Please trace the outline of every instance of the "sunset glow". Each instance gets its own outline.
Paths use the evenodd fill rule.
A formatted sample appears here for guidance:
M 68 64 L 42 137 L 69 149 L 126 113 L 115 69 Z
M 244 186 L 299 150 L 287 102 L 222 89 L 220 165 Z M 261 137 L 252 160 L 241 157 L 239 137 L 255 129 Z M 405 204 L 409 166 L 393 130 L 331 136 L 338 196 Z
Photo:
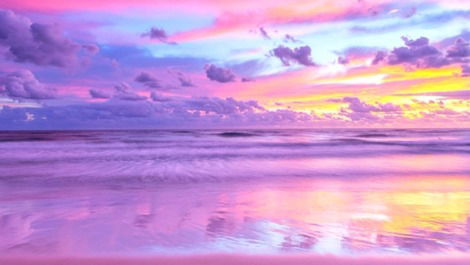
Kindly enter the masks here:
M 3 24 L 1 32 L 12 32 L 0 45 L 6 51 L 0 61 L 1 71 L 0 87 L 2 128 L 93 128 L 164 127 L 173 118 L 172 127 L 234 127 L 263 127 L 273 124 L 272 120 L 259 121 L 261 116 L 279 116 L 276 122 L 283 127 L 467 127 L 469 119 L 468 89 L 469 85 L 469 9 L 467 1 L 418 0 L 405 3 L 391 0 L 371 1 L 238 1 L 186 0 L 176 2 L 144 0 L 134 1 L 81 1 L 74 3 L 52 0 L 45 1 L 7 0 L 0 5 Z M 132 109 L 139 112 L 140 125 L 136 125 L 134 113 L 112 113 L 99 122 L 74 110 L 77 106 L 95 116 L 102 116 L 116 106 L 132 105 Z M 209 106 L 214 103 L 208 101 L 218 101 L 228 106 L 254 100 L 260 105 L 246 113 L 234 107 L 234 112 L 226 113 Z M 38 25 L 47 30 L 47 37 L 54 41 L 44 43 L 28 29 L 29 25 Z M 194 109 L 187 104 L 192 97 L 208 107 Z M 23 119 L 26 112 L 35 114 L 35 119 Z M 13 78 L 19 79 L 19 87 L 13 87 Z M 246 116 L 243 123 L 233 116 Z M 53 114 L 58 111 L 69 113 L 64 116 Z M 22 49 L 30 49 L 30 54 L 21 53 Z M 125 87 L 120 93 L 116 87 Z M 215 122 L 224 118 L 224 123 Z M 236 103 L 227 100 L 232 97 Z
M 0 0 L 0 265 L 126 265 L 243 265 L 247 264 L 274 265 L 470 265 L 470 0 L 45 0 Z

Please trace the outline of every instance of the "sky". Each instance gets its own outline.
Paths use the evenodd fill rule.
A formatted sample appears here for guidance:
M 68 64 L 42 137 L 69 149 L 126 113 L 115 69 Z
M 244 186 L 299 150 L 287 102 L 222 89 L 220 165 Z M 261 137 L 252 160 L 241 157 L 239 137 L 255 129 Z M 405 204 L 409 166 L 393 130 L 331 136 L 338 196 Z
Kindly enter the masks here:
M 88 0 L 74 1 L 52 0 L 1 0 L 0 5 L 0 130 L 36 129 L 233 128 L 273 127 L 278 128 L 370 128 L 443 127 L 461 128 L 470 126 L 470 0 L 257 0 L 157 0 Z

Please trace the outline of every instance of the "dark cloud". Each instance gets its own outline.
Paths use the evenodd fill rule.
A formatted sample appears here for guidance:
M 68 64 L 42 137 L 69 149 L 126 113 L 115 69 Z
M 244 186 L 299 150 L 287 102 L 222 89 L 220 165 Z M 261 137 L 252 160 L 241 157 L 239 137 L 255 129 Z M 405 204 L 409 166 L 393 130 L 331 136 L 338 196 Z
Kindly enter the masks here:
M 440 67 L 445 65 L 449 63 L 448 61 L 438 49 L 430 45 L 429 46 L 429 41 L 427 38 L 423 37 L 413 40 L 403 37 L 406 46 L 396 48 L 392 50 L 388 57 L 388 64 L 392 65 L 403 64 L 409 64 L 414 65 L 425 68 L 430 67 Z
M 79 51 L 83 49 L 86 51 L 97 52 L 96 48 L 89 45 L 84 46 L 77 43 L 66 37 L 60 28 L 57 24 L 48 25 L 48 24 L 33 23 L 27 18 L 16 14 L 8 10 L 0 10 L 0 45 L 7 48 L 6 57 L 15 61 L 23 63 L 24 62 L 40 65 L 47 65 L 59 67 L 75 66 L 79 64 L 80 60 L 78 56 Z
M 111 98 L 111 95 L 108 93 L 104 91 L 95 89 L 91 89 L 90 88 L 89 93 L 92 98 L 106 99 Z
M 248 77 L 245 77 L 241 78 L 241 81 L 244 82 L 252 82 L 255 80 L 252 78 Z
M 355 97 L 346 97 L 342 99 L 342 102 L 348 103 L 349 105 L 349 109 L 354 112 L 400 112 L 401 108 L 398 106 L 394 105 L 390 103 L 384 104 L 371 105 L 366 103 Z
M 340 57 L 342 56 L 338 57 L 338 63 L 341 64 L 345 65 L 349 63 L 349 59 L 346 57 Z
M 410 47 L 414 47 L 416 48 L 426 46 L 430 45 L 429 44 L 429 39 L 425 37 L 421 37 L 415 40 L 410 39 L 406 37 L 402 37 L 403 41 L 405 42 L 406 46 Z
M 383 51 L 378 51 L 375 56 L 372 62 L 373 65 L 375 65 L 381 62 L 385 59 L 386 59 L 387 55 L 387 53 Z
M 300 42 L 300 41 L 296 39 L 296 38 L 289 34 L 285 34 L 284 38 L 284 42 L 290 42 L 295 43 Z
M 236 80 L 236 77 L 234 73 L 229 69 L 224 68 L 216 66 L 212 64 L 210 64 L 205 66 L 206 75 L 210 80 L 219 82 L 223 83 L 232 82 Z
M 403 10 L 402 12 L 402 16 L 405 18 L 409 18 L 413 17 L 416 13 L 417 12 L 417 8 L 415 7 L 411 7 L 411 8 Z
M 168 40 L 168 36 L 165 30 L 160 28 L 154 27 L 152 27 L 149 31 L 143 34 L 142 33 L 142 37 L 149 37 L 149 38 L 157 40 L 163 43 L 174 45 L 176 45 L 176 43 L 175 42 L 171 42 Z
M 137 77 L 136 75 L 135 81 L 144 85 L 149 88 L 154 89 L 161 88 L 161 85 L 158 79 L 149 73 L 145 72 L 141 72 Z
M 262 37 L 266 39 L 270 40 L 271 38 L 267 32 L 263 27 L 260 27 L 259 30 Z
M 470 43 L 461 38 L 460 38 L 456 40 L 456 41 L 447 51 L 447 57 L 452 58 L 458 59 L 461 58 L 465 58 L 470 57 Z
M 6 96 L 11 98 L 26 99 L 51 99 L 56 97 L 56 91 L 50 88 L 39 82 L 31 71 L 27 70 L 23 70 L 11 73 L 10 73 L 0 78 L 0 95 Z
M 157 98 L 156 102 L 146 101 L 129 101 L 112 99 L 104 102 L 85 103 L 65 106 L 45 106 L 41 108 L 13 108 L 5 107 L 0 110 L 0 129 L 11 128 L 47 128 L 51 129 L 66 128 L 137 128 L 192 127 L 205 128 L 212 127 L 269 126 L 273 124 L 291 124 L 311 122 L 311 115 L 288 110 L 270 111 L 264 109 L 255 101 L 241 101 L 230 98 L 215 98 L 205 97 L 183 98 L 166 98 L 162 100 L 154 92 L 153 98 Z M 37 117 L 32 121 L 25 121 L 26 113 Z
M 468 30 L 463 30 L 460 34 L 444 39 L 443 40 L 439 42 L 442 46 L 450 46 L 454 44 L 458 39 L 462 39 L 465 41 L 470 41 L 470 31 Z M 469 14 L 470 16 L 470 12 L 469 10 Z
M 255 101 L 238 101 L 232 98 L 225 98 L 227 99 L 217 98 L 201 97 L 199 98 L 193 98 L 185 100 L 185 105 L 190 109 L 194 111 L 201 111 L 207 114 L 211 113 L 228 115 L 240 113 L 253 112 L 257 110 L 266 110 Z
M 150 96 L 153 101 L 158 102 L 167 102 L 172 100 L 172 98 L 171 97 L 167 97 L 160 95 L 157 92 L 153 91 Z
M 292 49 L 285 46 L 281 45 L 271 51 L 271 54 L 276 57 L 279 58 L 284 65 L 287 66 L 291 65 L 291 63 L 295 63 L 307 66 L 315 66 L 315 64 L 311 58 L 311 48 L 308 46 L 303 46 Z
M 85 44 L 81 46 L 83 47 L 82 48 L 87 51 L 93 54 L 95 54 L 99 52 L 100 48 L 99 49 L 98 45 L 92 44 Z
M 194 85 L 189 77 L 185 76 L 183 73 L 179 72 L 177 74 L 177 78 L 180 83 L 181 86 L 186 87 L 193 87 Z
M 348 108 L 341 108 L 340 115 L 349 119 L 352 121 L 377 121 L 382 119 L 385 117 L 398 117 L 402 115 L 402 110 L 400 106 L 394 105 L 390 103 L 384 104 L 380 104 L 378 103 L 375 105 L 368 104 L 355 97 L 346 97 L 340 100 L 331 100 L 334 102 L 339 102 L 348 103 Z
M 468 64 L 463 64 L 465 65 L 461 65 L 461 70 L 463 78 L 464 77 L 470 77 L 470 65 Z
M 133 91 L 132 87 L 129 84 L 125 83 L 121 83 L 115 86 L 115 93 L 113 97 L 114 98 L 123 100 L 136 101 L 145 100 L 148 98 L 147 97 L 139 95 Z
M 377 53 L 376 57 L 373 62 L 375 64 L 384 61 L 391 65 L 405 64 L 414 66 L 420 68 L 437 68 L 456 63 L 468 63 L 468 59 L 470 55 L 470 44 L 463 39 L 459 38 L 444 52 L 435 47 L 430 44 L 429 39 L 422 37 L 414 40 L 403 37 L 405 44 L 405 46 L 393 49 L 388 55 L 382 52 Z

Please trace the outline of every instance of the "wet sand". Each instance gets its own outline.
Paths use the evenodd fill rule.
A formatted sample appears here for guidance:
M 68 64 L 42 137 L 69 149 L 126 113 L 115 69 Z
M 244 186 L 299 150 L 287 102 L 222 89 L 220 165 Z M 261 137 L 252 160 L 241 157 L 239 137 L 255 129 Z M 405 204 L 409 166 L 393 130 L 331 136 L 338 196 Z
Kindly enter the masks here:
M 264 255 L 233 255 L 209 255 L 187 256 L 170 256 L 148 257 L 41 257 L 0 257 L 0 264 L 5 265 L 29 265 L 33 264 L 40 265 L 135 265 L 152 265 L 156 264 L 175 265 L 216 265 L 220 264 L 229 265 L 250 265 L 254 264 L 261 265 L 303 265 L 307 264 L 314 265 L 374 265 L 376 264 L 385 265 L 470 265 L 470 255 L 443 255 L 435 256 L 431 255 L 419 256 L 365 256 L 357 257 L 306 255 L 276 255 L 272 256 Z

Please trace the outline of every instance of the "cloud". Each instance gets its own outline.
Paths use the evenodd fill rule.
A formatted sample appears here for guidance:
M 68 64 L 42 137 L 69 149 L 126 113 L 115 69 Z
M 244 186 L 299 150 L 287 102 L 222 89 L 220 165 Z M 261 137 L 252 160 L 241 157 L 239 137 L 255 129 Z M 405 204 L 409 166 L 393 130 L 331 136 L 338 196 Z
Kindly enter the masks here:
M 237 79 L 234 73 L 229 69 L 224 68 L 216 66 L 212 64 L 210 64 L 205 66 L 206 75 L 210 80 L 220 82 L 222 83 L 233 82 Z
M 270 40 L 271 38 L 267 32 L 263 27 L 260 27 L 259 29 L 261 36 L 265 39 L 266 39 Z
M 470 65 L 468 64 L 464 64 L 466 65 L 461 65 L 461 70 L 463 78 L 464 77 L 470 77 Z
M 281 45 L 271 51 L 271 55 L 272 55 L 280 59 L 282 63 L 286 66 L 292 65 L 290 63 L 295 63 L 307 66 L 315 66 L 315 64 L 312 60 L 310 56 L 311 56 L 311 48 L 308 46 L 303 46 L 292 49 L 285 46 Z
M 470 90 L 457 90 L 459 91 L 441 92 L 426 93 L 410 94 L 397 94 L 400 96 L 436 96 L 443 97 L 449 99 L 454 99 L 469 100 L 470 98 Z
M 284 38 L 284 42 L 290 42 L 295 43 L 300 42 L 300 41 L 296 39 L 296 38 L 289 34 L 285 34 Z
M 82 47 L 85 51 L 86 50 L 92 54 L 94 54 L 98 53 L 100 49 L 98 45 L 94 44 L 86 44 L 82 45 Z
M 346 97 L 342 99 L 342 102 L 348 103 L 349 104 L 349 108 L 351 111 L 358 112 L 396 112 L 402 111 L 400 107 L 389 103 L 387 104 L 371 105 L 364 102 L 359 99 L 360 98 L 354 97 Z
M 105 99 L 111 98 L 111 95 L 104 91 L 95 89 L 91 89 L 90 88 L 89 93 L 92 98 Z
M 460 38 L 456 40 L 456 41 L 447 51 L 447 57 L 454 58 L 463 58 L 470 57 L 470 43 L 461 38 Z
M 213 97 L 214 98 L 206 97 L 202 97 L 198 98 L 194 98 L 188 99 L 184 102 L 186 106 L 190 109 L 194 111 L 202 111 L 207 114 L 211 113 L 229 115 L 233 114 L 250 112 L 254 112 L 258 110 L 264 111 L 265 109 L 259 105 L 257 101 L 238 101 L 232 98 L 227 98 L 225 99 Z
M 149 31 L 143 34 L 142 33 L 142 37 L 149 37 L 149 38 L 157 40 L 163 43 L 174 45 L 176 45 L 176 42 L 172 42 L 168 41 L 168 36 L 165 30 L 160 28 L 154 27 L 152 27 Z
M 136 82 L 141 83 L 147 87 L 153 89 L 161 88 L 161 86 L 159 80 L 155 77 L 149 73 L 145 72 L 141 72 L 135 79 Z
M 373 65 L 375 65 L 381 62 L 385 59 L 386 59 L 387 55 L 387 53 L 383 51 L 378 51 L 375 56 L 372 62 Z
M 429 39 L 423 37 L 413 40 L 403 37 L 406 46 L 396 48 L 392 50 L 388 57 L 388 64 L 392 65 L 403 64 L 409 64 L 424 68 L 431 67 L 440 67 L 449 64 L 449 62 L 438 49 L 430 45 L 429 44 Z
M 349 59 L 347 57 L 343 57 L 341 56 L 339 57 L 338 58 L 338 63 L 341 64 L 345 65 L 349 63 Z
M 153 101 L 158 102 L 167 102 L 172 100 L 172 98 L 170 97 L 166 97 L 158 94 L 157 92 L 153 91 L 150 96 Z
M 39 82 L 31 71 L 27 70 L 21 70 L 16 72 L 10 73 L 0 78 L 0 94 L 11 98 L 26 99 L 51 99 L 56 97 L 56 91 L 50 88 Z
M 307 123 L 311 121 L 311 116 L 307 114 L 288 110 L 270 111 L 266 110 L 255 101 L 241 101 L 230 98 L 202 97 L 183 98 L 177 97 L 162 97 L 154 92 L 151 97 L 155 101 L 118 100 L 114 97 L 104 102 L 84 102 L 76 105 L 44 106 L 40 108 L 23 107 L 17 108 L 4 107 L 0 112 L 0 129 L 11 128 L 47 128 L 51 129 L 66 128 L 172 128 L 178 127 L 195 128 L 220 127 L 259 126 L 267 126 L 287 124 L 292 125 L 299 123 Z M 34 121 L 25 122 L 26 112 L 35 117 Z M 125 89 L 130 89 L 124 85 Z
M 384 104 L 378 104 L 374 105 L 368 104 L 355 97 L 346 97 L 340 100 L 332 100 L 335 102 L 339 102 L 348 103 L 348 107 L 340 110 L 340 115 L 345 117 L 353 121 L 359 121 L 370 120 L 374 121 L 381 120 L 388 117 L 383 116 L 393 116 L 394 118 L 398 118 L 395 116 L 401 116 L 402 110 L 400 106 L 394 105 L 390 103 Z M 381 114 L 382 116 L 376 115 Z
M 32 63 L 38 65 L 46 65 L 60 67 L 65 67 L 77 65 L 81 62 L 78 57 L 79 52 L 82 48 L 86 51 L 96 52 L 98 48 L 90 45 L 83 46 L 67 38 L 57 24 L 48 25 L 48 24 L 33 23 L 27 18 L 16 14 L 8 10 L 0 10 L 0 45 L 7 49 L 6 57 L 20 63 Z
M 181 86 L 186 87 L 193 87 L 194 85 L 189 77 L 185 76 L 183 73 L 179 72 L 177 74 L 177 78 L 180 83 Z
M 394 49 L 388 54 L 379 51 L 373 61 L 373 65 L 383 61 L 390 65 L 406 64 L 421 68 L 437 68 L 456 63 L 468 63 L 470 55 L 470 44 L 461 38 L 456 39 L 454 43 L 449 47 L 446 52 L 439 49 L 431 45 L 428 38 L 422 37 L 414 40 L 403 37 L 403 40 L 406 46 L 399 47 Z M 465 71 L 462 71 L 465 77 Z M 464 69 L 464 65 L 462 65 L 462 69 Z
M 428 111 L 421 113 L 411 121 L 402 114 L 410 107 L 406 105 L 397 106 L 392 104 L 367 103 L 358 98 L 350 97 L 330 101 L 348 104 L 337 113 L 317 115 L 285 109 L 271 111 L 264 108 L 255 101 L 242 101 L 231 98 L 203 97 L 166 97 L 158 94 L 154 91 L 151 96 L 154 101 L 140 100 L 124 100 L 114 97 L 103 102 L 87 102 L 71 105 L 56 105 L 37 107 L 19 107 L 13 108 L 6 106 L 0 109 L 0 129 L 36 129 L 45 128 L 49 129 L 72 128 L 79 129 L 94 128 L 222 128 L 239 127 L 271 127 L 276 126 L 283 127 L 287 126 L 291 127 L 320 125 L 322 126 L 355 127 L 395 125 L 414 127 L 425 124 L 442 124 L 448 126 L 467 124 L 470 116 L 470 112 L 457 112 L 436 103 L 431 106 L 423 105 Z M 123 85 L 126 91 L 131 90 L 129 86 Z M 27 115 L 35 119 L 26 120 Z
M 114 98 L 124 100 L 136 101 L 145 100 L 147 99 L 147 97 L 139 95 L 132 91 L 132 87 L 128 84 L 123 82 L 115 86 L 115 93 L 113 97 Z

